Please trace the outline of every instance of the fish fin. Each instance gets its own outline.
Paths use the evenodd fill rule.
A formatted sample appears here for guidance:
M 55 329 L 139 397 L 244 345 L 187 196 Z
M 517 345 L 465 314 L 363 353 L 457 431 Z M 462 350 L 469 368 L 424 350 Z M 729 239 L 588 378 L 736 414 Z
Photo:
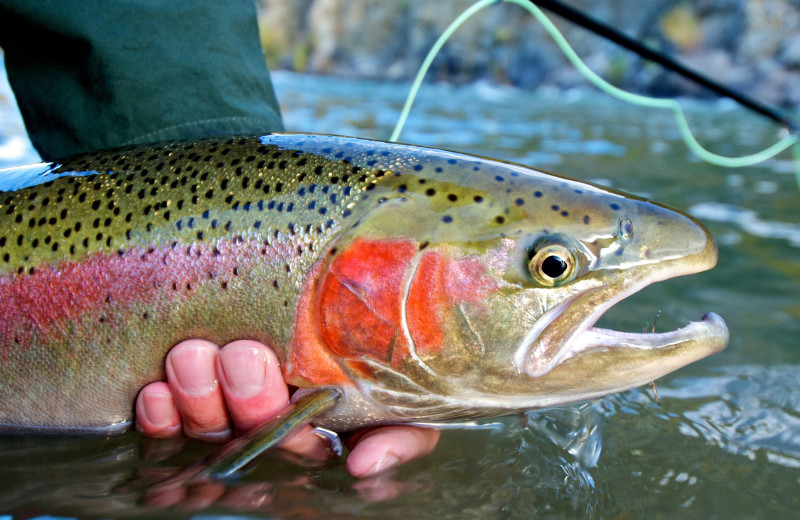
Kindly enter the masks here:
M 291 404 L 274 418 L 251 430 L 244 435 L 232 441 L 216 452 L 212 454 L 206 462 L 206 467 L 196 475 L 196 479 L 221 479 L 229 477 L 242 468 L 256 457 L 268 449 L 278 444 L 310 421 L 316 415 L 329 409 L 334 406 L 342 394 L 340 390 L 333 388 L 327 388 L 310 392 Z
M 324 388 L 318 390 L 310 391 L 292 403 L 275 417 L 241 436 L 231 441 L 208 457 L 153 486 L 159 488 L 179 486 L 194 482 L 229 478 L 259 455 L 283 441 L 304 426 L 316 415 L 330 409 L 337 403 L 343 392 L 335 388 Z M 141 487 L 135 485 L 126 487 L 125 491 Z M 150 487 L 149 483 L 144 487 Z
M 337 433 L 331 430 L 324 428 L 319 427 L 315 427 L 309 432 L 327 440 L 331 444 L 331 449 L 337 456 L 341 456 L 343 453 L 343 444 L 341 439 Z

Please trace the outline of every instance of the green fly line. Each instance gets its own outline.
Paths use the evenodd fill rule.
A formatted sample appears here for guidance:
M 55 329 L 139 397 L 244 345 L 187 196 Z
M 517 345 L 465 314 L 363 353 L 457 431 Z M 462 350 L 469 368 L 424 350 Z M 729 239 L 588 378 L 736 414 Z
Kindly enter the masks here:
M 522 7 L 535 17 L 553 39 L 565 56 L 585 78 L 603 92 L 626 102 L 646 107 L 672 110 L 681 135 L 688 148 L 702 160 L 715 165 L 732 168 L 751 166 L 765 161 L 793 146 L 796 181 L 800 187 L 800 140 L 797 136 L 790 134 L 766 149 L 750 155 L 738 157 L 727 157 L 712 153 L 699 144 L 693 135 L 683 110 L 679 102 L 673 99 L 654 98 L 627 92 L 610 84 L 589 68 L 579 57 L 556 27 L 539 8 L 527 0 L 480 0 L 467 9 L 450 24 L 433 45 L 419 69 L 390 140 L 396 142 L 404 126 L 411 108 L 424 78 L 432 62 L 445 43 L 462 24 L 477 12 L 491 5 L 503 2 L 516 4 Z

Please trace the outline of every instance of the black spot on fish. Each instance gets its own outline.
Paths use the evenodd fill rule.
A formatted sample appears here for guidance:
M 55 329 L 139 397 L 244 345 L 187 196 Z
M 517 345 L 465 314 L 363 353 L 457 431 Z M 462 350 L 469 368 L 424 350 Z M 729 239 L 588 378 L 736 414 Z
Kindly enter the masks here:
M 569 215 L 568 211 L 564 210 L 562 212 L 561 210 L 561 215 L 565 217 Z
M 583 218 L 583 223 L 588 225 L 590 222 L 590 217 L 587 215 L 586 214 Z
M 495 218 L 495 222 L 499 224 L 503 224 L 505 222 L 505 218 L 502 216 L 498 216 Z
M 533 193 L 536 198 L 541 198 L 543 195 L 544 194 L 540 191 L 537 191 Z
M 413 167 L 414 172 L 415 171 L 421 171 L 423 170 L 423 166 L 419 164 L 418 164 Z
M 619 210 L 620 208 L 619 204 L 613 203 L 608 206 L 613 210 Z
M 524 204 L 524 199 L 520 198 L 518 198 L 515 200 L 515 204 L 518 206 L 523 206 Z
M 442 222 L 447 223 L 451 223 L 453 220 L 452 216 L 448 215 L 446 215 L 441 218 Z
M 428 188 L 425 193 L 426 193 L 426 195 L 430 197 L 435 195 L 436 193 L 435 189 L 431 188 Z
M 448 200 L 452 202 L 456 202 L 458 200 L 458 196 L 455 194 L 451 194 L 453 193 L 447 195 Z
M 559 209 L 560 209 L 558 205 L 552 205 L 551 208 L 553 211 L 559 211 Z

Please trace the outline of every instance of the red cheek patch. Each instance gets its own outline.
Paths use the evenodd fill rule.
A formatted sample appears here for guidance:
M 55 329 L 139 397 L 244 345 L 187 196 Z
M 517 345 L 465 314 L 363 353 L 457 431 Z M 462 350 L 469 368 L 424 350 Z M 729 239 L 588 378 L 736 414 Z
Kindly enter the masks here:
M 456 312 L 459 304 L 479 302 L 497 290 L 497 283 L 487 274 L 484 266 L 477 257 L 469 257 L 454 259 L 435 251 L 425 253 L 419 264 L 409 291 L 406 310 L 407 324 L 418 354 L 422 356 L 440 352 L 445 348 L 446 318 Z
M 324 281 L 320 293 L 321 330 L 328 347 L 338 355 L 350 358 L 364 356 L 389 363 L 394 355 L 393 348 L 402 336 L 401 317 L 402 294 L 405 277 L 416 250 L 415 244 L 411 240 L 399 241 L 392 240 L 372 241 L 358 239 L 334 260 Z
M 364 360 L 374 360 L 386 366 L 398 367 L 409 355 L 409 345 L 404 333 L 402 319 L 404 288 L 418 250 L 413 240 L 375 240 L 357 239 L 345 250 L 338 254 L 320 280 L 316 281 L 314 275 L 325 268 L 319 264 L 306 283 L 298 311 L 298 319 L 289 359 L 288 378 L 297 377 L 317 385 L 344 384 L 350 377 L 372 379 L 374 374 Z M 407 325 L 418 354 L 423 355 L 440 353 L 457 334 L 447 334 L 447 327 L 453 325 L 452 317 L 462 303 L 479 302 L 496 290 L 497 286 L 478 257 L 452 258 L 444 252 L 430 250 L 423 253 L 414 272 L 406 304 Z

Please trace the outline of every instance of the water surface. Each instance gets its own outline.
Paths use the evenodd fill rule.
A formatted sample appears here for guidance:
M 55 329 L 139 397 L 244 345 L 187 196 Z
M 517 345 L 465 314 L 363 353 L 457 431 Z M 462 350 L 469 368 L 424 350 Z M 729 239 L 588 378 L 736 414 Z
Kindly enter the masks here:
M 711 272 L 657 284 L 621 303 L 602 320 L 601 326 L 640 331 L 657 317 L 656 330 L 674 329 L 712 309 L 724 317 L 731 328 L 730 348 L 658 381 L 660 406 L 647 386 L 585 405 L 506 419 L 503 432 L 448 431 L 434 454 L 373 480 L 350 479 L 340 460 L 320 467 L 300 467 L 273 454 L 235 483 L 198 486 L 172 494 L 115 493 L 113 489 L 134 477 L 166 471 L 210 452 L 201 443 L 143 440 L 136 434 L 107 439 L 60 439 L 0 438 L 0 519 L 47 515 L 74 517 L 421 518 L 727 518 L 795 518 L 800 504 L 800 199 L 788 155 L 756 167 L 730 171 L 702 163 L 687 152 L 669 115 L 628 106 L 591 91 L 533 93 L 484 84 L 468 86 L 426 85 L 400 141 L 494 157 L 605 184 L 690 211 L 705 222 L 720 244 L 720 262 Z M 273 76 L 288 130 L 386 139 L 390 135 L 408 85 L 361 82 L 278 73 Z M 726 102 L 686 102 L 690 122 L 700 141 L 716 152 L 734 155 L 751 153 L 775 141 L 776 128 Z M 36 157 L 10 110 L 7 90 L 0 89 L 0 166 L 28 162 Z

